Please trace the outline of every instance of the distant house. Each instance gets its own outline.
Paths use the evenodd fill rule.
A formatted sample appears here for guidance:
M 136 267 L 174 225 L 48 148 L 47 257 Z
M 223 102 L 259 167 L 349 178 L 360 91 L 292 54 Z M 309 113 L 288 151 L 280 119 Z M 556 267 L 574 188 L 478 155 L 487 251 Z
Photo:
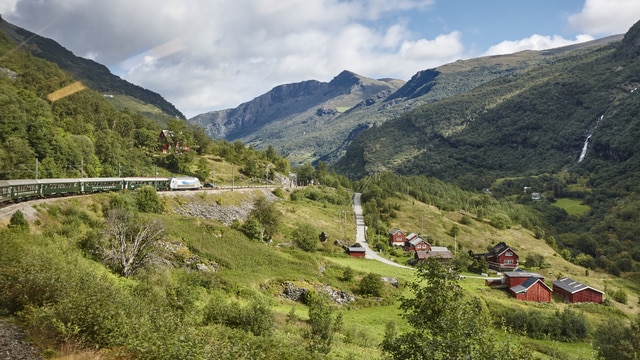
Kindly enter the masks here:
M 518 300 L 542 302 L 551 302 L 552 293 L 552 289 L 547 286 L 544 282 L 544 278 L 542 275 L 535 273 L 520 271 L 509 271 L 504 273 L 504 283 L 508 289 L 508 292 Z
M 364 258 L 366 250 L 360 243 L 356 242 L 355 244 L 348 247 L 348 253 L 351 257 Z
M 430 251 L 430 245 L 415 233 L 412 233 L 406 236 L 405 245 L 405 250 L 413 252 L 420 251 Z
M 572 303 L 590 302 L 597 303 L 602 303 L 604 293 L 601 291 L 569 278 L 562 278 L 553 282 L 553 293 L 558 295 L 565 299 L 565 301 Z
M 175 146 L 175 150 L 180 151 L 190 151 L 189 146 L 181 144 L 176 141 L 174 132 L 167 130 L 161 130 L 158 140 L 162 151 L 162 153 L 166 153 Z
M 486 254 L 473 254 L 473 257 L 479 259 L 485 259 L 489 268 L 499 272 L 506 271 L 512 271 L 518 268 L 519 264 L 519 256 L 511 247 L 507 246 L 504 242 L 500 242 L 493 247 Z
M 401 230 L 397 229 L 392 229 L 389 233 L 389 244 L 392 246 L 405 246 L 406 236 Z

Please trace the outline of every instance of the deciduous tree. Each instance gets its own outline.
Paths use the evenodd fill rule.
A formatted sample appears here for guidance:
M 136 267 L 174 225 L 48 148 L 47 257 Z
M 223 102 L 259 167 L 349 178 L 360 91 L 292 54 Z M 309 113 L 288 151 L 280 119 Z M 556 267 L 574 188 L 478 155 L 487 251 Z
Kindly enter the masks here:
M 132 213 L 122 209 L 114 209 L 109 212 L 106 221 L 106 227 L 105 231 L 107 238 L 106 246 L 102 249 L 105 262 L 116 271 L 124 277 L 128 277 L 136 271 L 148 263 L 154 253 L 154 249 L 158 241 L 164 236 L 165 230 L 164 226 L 158 221 L 145 222 L 135 217 Z

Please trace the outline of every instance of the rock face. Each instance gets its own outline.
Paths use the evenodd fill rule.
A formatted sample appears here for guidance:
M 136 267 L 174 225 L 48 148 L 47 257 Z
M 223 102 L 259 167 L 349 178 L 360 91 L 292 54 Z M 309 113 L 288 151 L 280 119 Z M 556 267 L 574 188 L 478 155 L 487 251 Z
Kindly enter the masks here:
M 356 297 L 352 294 L 346 291 L 338 289 L 335 289 L 326 285 L 315 286 L 315 290 L 319 292 L 326 292 L 335 304 L 343 305 L 356 300 Z M 309 290 L 305 288 L 296 285 L 290 282 L 283 283 L 284 289 L 281 296 L 285 299 L 293 301 L 304 301 L 305 296 Z
M 0 359 L 25 360 L 38 360 L 45 359 L 39 355 L 39 351 L 26 340 L 24 334 L 21 329 L 14 325 L 7 319 L 0 318 Z
M 213 138 L 231 141 L 239 140 L 261 150 L 271 144 L 281 155 L 314 154 L 316 160 L 321 154 L 333 151 L 344 141 L 347 134 L 362 122 L 345 123 L 340 120 L 349 110 L 363 104 L 371 105 L 383 99 L 402 85 L 404 81 L 391 79 L 379 80 L 367 78 L 348 71 L 343 71 L 329 82 L 311 80 L 277 86 L 268 92 L 235 108 L 199 114 L 188 121 L 200 125 Z

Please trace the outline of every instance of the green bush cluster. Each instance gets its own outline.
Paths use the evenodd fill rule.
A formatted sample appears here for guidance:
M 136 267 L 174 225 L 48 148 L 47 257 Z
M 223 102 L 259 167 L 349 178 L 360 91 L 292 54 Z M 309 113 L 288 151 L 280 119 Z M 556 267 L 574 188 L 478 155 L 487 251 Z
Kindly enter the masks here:
M 534 309 L 528 310 L 520 310 L 512 308 L 492 308 L 492 315 L 496 325 L 504 325 L 513 330 L 523 335 L 537 339 L 550 339 L 565 342 L 572 342 L 584 340 L 588 335 L 588 329 L 587 322 L 583 314 L 569 308 L 562 311 L 557 311 L 553 314 Z

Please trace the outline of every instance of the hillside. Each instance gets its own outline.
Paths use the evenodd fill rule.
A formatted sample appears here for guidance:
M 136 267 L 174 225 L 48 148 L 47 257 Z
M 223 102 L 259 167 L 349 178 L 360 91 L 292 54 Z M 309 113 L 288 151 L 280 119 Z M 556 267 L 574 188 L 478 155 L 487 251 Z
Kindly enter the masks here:
M 565 56 L 574 56 L 622 39 L 620 35 L 546 51 L 528 51 L 515 54 L 461 60 L 432 69 L 420 71 L 405 83 L 398 80 L 373 80 L 345 71 L 329 83 L 322 83 L 312 80 L 294 84 L 280 85 L 267 93 L 234 109 L 215 111 L 193 117 L 190 121 L 206 128 L 208 134 L 214 138 L 222 138 L 230 141 L 239 140 L 260 148 L 266 148 L 268 143 L 298 165 L 307 161 L 315 162 L 320 160 L 332 164 L 344 155 L 350 143 L 363 130 L 381 124 L 423 104 L 430 103 L 468 92 L 478 86 L 498 78 L 515 76 L 532 68 L 555 62 Z
M 98 92 L 105 94 L 129 97 L 145 104 L 151 105 L 170 118 L 175 117 L 185 119 L 183 114 L 159 94 L 126 81 L 111 73 L 107 67 L 94 61 L 77 56 L 53 40 L 42 37 L 29 31 L 13 25 L 0 18 L 0 32 L 4 33 L 16 46 L 33 55 L 56 64 L 72 78 L 83 81 L 86 86 Z M 132 110 L 139 110 L 146 115 L 157 116 L 156 111 L 133 105 Z M 163 122 L 167 122 L 166 117 Z
M 367 78 L 348 71 L 343 71 L 328 83 L 312 80 L 278 86 L 266 93 L 233 109 L 209 112 L 194 117 L 188 120 L 203 127 L 212 138 L 232 141 L 239 140 L 249 145 L 263 149 L 270 145 L 296 163 L 317 159 L 319 154 L 334 151 L 339 144 L 348 142 L 369 125 L 366 121 L 356 124 L 343 122 L 340 115 L 358 104 L 370 104 L 384 98 L 395 91 L 404 82 L 391 79 L 376 80 Z
M 166 228 L 160 260 L 130 278 L 120 277 L 101 260 L 97 246 L 102 238 L 97 234 L 104 228 L 108 209 L 136 194 L 104 194 L 73 199 L 60 199 L 35 205 L 30 217 L 30 235 L 5 229 L 7 218 L 2 219 L 3 241 L 0 245 L 0 264 L 11 265 L 0 272 L 0 288 L 7 291 L 0 298 L 0 315 L 6 315 L 22 306 L 31 305 L 18 314 L 38 347 L 55 359 L 71 356 L 88 358 L 107 357 L 117 350 L 122 357 L 163 359 L 206 356 L 212 353 L 233 354 L 233 358 L 253 358 L 258 355 L 283 359 L 317 358 L 338 359 L 346 357 L 355 359 L 376 358 L 381 355 L 378 345 L 383 340 L 388 322 L 393 321 L 402 332 L 409 329 L 398 308 L 398 296 L 407 294 L 407 283 L 414 280 L 414 272 L 369 260 L 349 258 L 332 240 L 342 238 L 343 230 L 336 213 L 350 210 L 348 203 L 336 204 L 326 199 L 342 198 L 334 189 L 318 187 L 285 191 L 285 199 L 280 199 L 262 189 L 221 192 L 172 193 L 163 200 L 164 212 L 160 214 L 142 214 L 140 219 L 160 221 Z M 452 246 L 451 225 L 461 226 L 457 242 L 460 256 L 468 250 L 481 251 L 496 241 L 508 241 L 524 259 L 530 254 L 543 255 L 546 266 L 538 270 L 551 281 L 560 276 L 571 276 L 597 287 L 629 292 L 628 306 L 613 301 L 610 306 L 568 305 L 558 300 L 546 305 L 515 301 L 502 291 L 485 288 L 484 279 L 471 276 L 460 282 L 466 296 L 481 299 L 492 311 L 537 312 L 546 317 L 567 309 L 584 315 L 589 327 L 588 337 L 577 341 L 563 342 L 517 337 L 538 358 L 592 359 L 593 352 L 590 342 L 599 323 L 614 319 L 623 324 L 637 312 L 637 284 L 630 278 L 618 278 L 594 270 L 585 276 L 585 268 L 567 262 L 543 241 L 521 226 L 500 230 L 483 220 L 461 223 L 462 212 L 441 209 L 400 193 L 379 201 L 393 205 L 396 213 L 389 226 L 424 233 L 436 245 Z M 231 211 L 266 194 L 283 217 L 271 244 L 247 238 L 244 227 L 226 225 L 223 221 L 201 213 L 185 216 L 181 209 L 215 207 Z M 334 319 L 341 314 L 327 355 L 309 348 L 310 305 L 289 298 L 291 289 L 331 289 L 356 296 L 353 302 L 332 305 L 327 311 Z M 317 244 L 317 252 L 305 252 L 295 245 L 298 227 L 305 223 L 327 233 L 330 241 Z M 359 283 L 370 273 L 398 279 L 400 288 L 384 283 L 381 297 L 374 297 L 361 293 Z M 349 219 L 347 233 L 352 235 L 355 224 Z M 382 251 L 383 256 L 396 257 L 395 251 Z M 346 268 L 351 270 L 353 279 L 345 279 Z M 244 215 L 236 220 L 248 224 L 248 218 Z M 55 327 L 56 321 L 63 321 L 66 328 Z M 25 287 L 12 286 L 15 278 Z M 25 210 L 30 204 L 16 204 Z

